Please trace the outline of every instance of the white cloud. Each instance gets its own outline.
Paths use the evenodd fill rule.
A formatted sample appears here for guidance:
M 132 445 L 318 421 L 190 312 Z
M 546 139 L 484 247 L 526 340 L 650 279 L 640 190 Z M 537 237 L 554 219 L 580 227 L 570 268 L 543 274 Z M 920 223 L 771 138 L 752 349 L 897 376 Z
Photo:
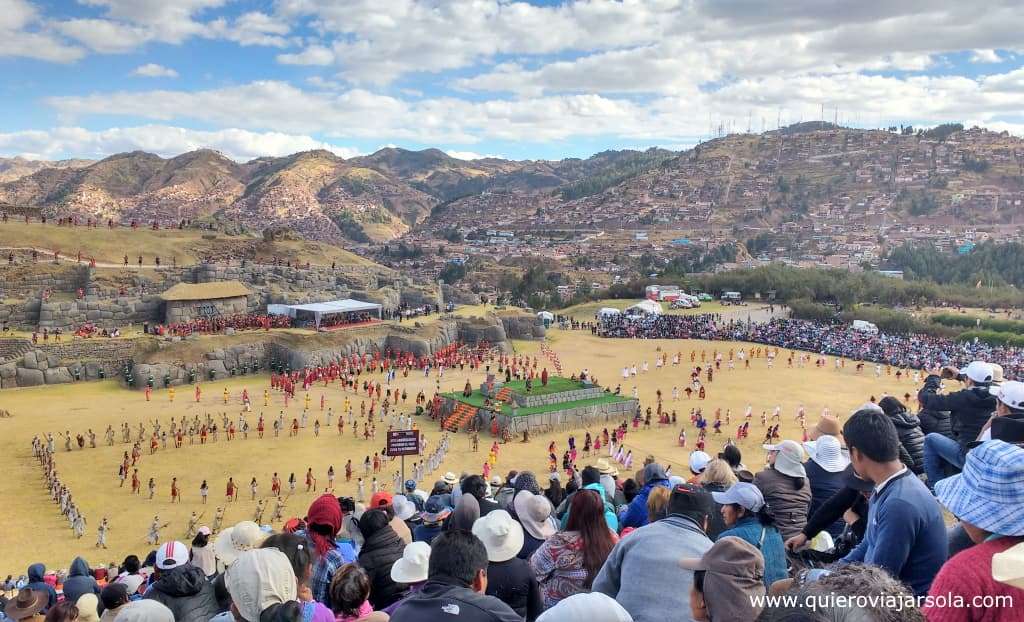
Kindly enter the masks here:
M 158 64 L 152 63 L 148 63 L 138 67 L 131 72 L 134 75 L 144 77 L 154 77 L 175 78 L 179 76 L 178 72 L 174 69 L 168 68 Z
M 468 161 L 492 158 L 504 159 L 504 156 L 495 154 L 486 154 L 488 155 L 481 154 L 471 151 L 446 150 L 445 153 L 454 158 Z
M 92 131 L 78 127 L 59 127 L 48 130 L 30 130 L 0 134 L 0 152 L 35 159 L 57 159 L 71 157 L 102 158 L 118 152 L 141 150 L 168 157 L 200 148 L 214 149 L 237 161 L 244 161 L 263 156 L 282 156 L 313 149 L 325 149 L 347 159 L 361 153 L 356 149 L 318 140 L 309 136 L 272 132 L 255 132 L 239 129 L 225 129 L 213 131 L 203 131 L 160 125 L 147 125 L 135 127 L 115 128 L 99 131 Z
M 26 0 L 0 0 L 0 57 L 21 57 L 61 63 L 73 62 L 83 57 L 86 51 L 76 46 L 69 45 L 47 30 L 40 17 L 36 8 Z
M 238 43 L 243 46 L 262 46 L 283 48 L 290 44 L 287 36 L 290 31 L 290 27 L 284 20 L 259 12 L 249 12 L 240 16 L 232 24 L 222 18 L 211 21 L 208 25 L 206 36 L 221 38 Z
M 995 49 L 975 49 L 970 58 L 970 62 L 975 63 L 981 63 L 988 64 L 1001 62 L 1003 59 Z
M 296 65 L 308 65 L 323 66 L 330 65 L 335 61 L 335 56 L 333 51 L 325 47 L 314 45 L 306 48 L 298 53 L 293 53 L 281 54 L 277 56 L 277 61 L 283 64 Z

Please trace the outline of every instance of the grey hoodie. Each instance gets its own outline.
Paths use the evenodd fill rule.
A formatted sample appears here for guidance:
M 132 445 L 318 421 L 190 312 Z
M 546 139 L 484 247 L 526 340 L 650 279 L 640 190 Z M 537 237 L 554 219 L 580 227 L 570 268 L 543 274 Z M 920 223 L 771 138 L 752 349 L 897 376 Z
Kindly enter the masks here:
M 47 609 L 54 606 L 57 602 L 57 595 L 54 588 L 45 582 L 44 578 L 46 570 L 45 564 L 39 563 L 28 566 L 27 573 L 29 582 L 26 587 L 33 590 L 42 592 L 48 595 Z
M 98 596 L 101 592 L 98 584 L 93 577 L 87 561 L 81 557 L 76 557 L 70 566 L 69 573 L 63 584 L 63 592 L 65 599 L 76 603 L 79 597 L 87 593 L 91 593 Z

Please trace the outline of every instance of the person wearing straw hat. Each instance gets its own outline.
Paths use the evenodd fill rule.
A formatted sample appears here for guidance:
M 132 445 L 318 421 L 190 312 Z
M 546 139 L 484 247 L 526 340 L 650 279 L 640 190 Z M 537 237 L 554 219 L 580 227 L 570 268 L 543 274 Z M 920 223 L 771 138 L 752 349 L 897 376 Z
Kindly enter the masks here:
M 487 551 L 488 561 L 486 594 L 493 596 L 505 603 L 528 622 L 535 620 L 544 609 L 538 583 L 527 561 L 516 557 L 523 545 L 524 537 L 523 529 L 506 510 L 496 510 L 474 522 L 471 532 L 482 541 Z
M 771 507 L 778 529 L 785 540 L 800 533 L 806 523 L 808 510 L 811 499 L 811 492 L 803 462 L 803 451 L 797 441 L 785 440 L 778 444 L 767 444 L 762 447 L 768 451 L 769 466 L 755 475 L 753 482 L 761 491 L 767 504 Z
M 1024 589 L 1000 582 L 994 576 L 994 557 L 1024 542 L 1024 449 L 999 440 L 992 440 L 982 444 L 968 454 L 962 473 L 937 482 L 935 492 L 940 503 L 956 516 L 975 545 L 950 558 L 938 573 L 929 591 L 933 604 L 923 609 L 929 622 L 955 622 L 973 620 L 1000 622 L 1021 619 L 1021 607 L 1024 602 Z M 1004 598 L 1000 607 L 1000 600 L 992 600 L 993 606 L 976 612 L 970 607 L 939 606 L 939 597 L 946 600 L 962 598 L 969 603 L 979 596 Z
M 766 587 L 770 587 L 772 583 L 788 576 L 786 556 L 783 541 L 775 525 L 770 509 L 765 502 L 760 490 L 753 483 L 737 482 L 724 492 L 711 492 L 714 501 L 721 506 L 721 512 L 726 529 L 719 534 L 718 540 L 729 537 L 738 537 L 755 547 L 763 557 L 763 570 L 762 574 Z
M 730 622 L 755 619 L 760 613 L 762 607 L 759 603 L 766 592 L 764 584 L 764 561 L 758 549 L 740 537 L 721 537 L 701 558 L 686 558 L 679 560 L 680 567 L 695 572 L 690 595 L 690 609 L 693 620 L 712 622 Z
M 857 474 L 874 483 L 874 490 L 869 507 L 865 537 L 860 544 L 842 559 L 840 563 L 864 563 L 881 567 L 908 586 L 918 596 L 926 594 L 932 582 L 948 555 L 948 538 L 940 507 L 923 483 L 899 461 L 899 440 L 893 423 L 885 414 L 876 410 L 862 409 L 853 414 L 844 426 L 844 437 L 849 447 L 851 462 Z
M 843 452 L 837 437 L 829 435 L 821 435 L 816 440 L 802 443 L 809 459 L 804 465 L 811 492 L 811 500 L 807 516 L 813 515 L 820 507 L 845 486 L 847 478 L 844 471 L 849 465 L 849 459 Z M 841 519 L 828 526 L 826 530 L 835 539 L 843 532 L 843 522 Z
M 259 547 L 267 536 L 254 521 L 242 521 L 233 526 L 222 531 L 214 542 L 214 552 L 218 560 L 226 566 L 230 566 L 242 553 Z
M 522 559 L 529 559 L 540 546 L 558 530 L 558 523 L 552 515 L 551 505 L 545 497 L 523 490 L 516 495 L 512 503 L 515 516 L 524 529 L 524 543 L 517 556 Z
M 48 603 L 48 595 L 43 592 L 34 590 L 26 587 L 20 589 L 14 599 L 9 600 L 4 608 L 4 614 L 13 621 L 36 621 L 41 622 L 46 618 L 42 614 Z

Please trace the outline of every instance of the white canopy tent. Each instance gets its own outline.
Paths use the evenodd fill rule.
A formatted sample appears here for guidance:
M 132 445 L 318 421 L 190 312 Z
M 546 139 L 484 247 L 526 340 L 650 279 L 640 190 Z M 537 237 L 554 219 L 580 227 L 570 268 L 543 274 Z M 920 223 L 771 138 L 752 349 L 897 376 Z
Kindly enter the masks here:
M 291 305 L 272 304 L 268 305 L 268 315 L 288 315 L 294 319 L 306 314 L 312 315 L 317 330 L 319 331 L 323 317 L 337 314 L 359 312 L 376 312 L 378 319 L 382 319 L 382 305 L 353 299 L 343 299 L 325 302 Z
M 622 313 L 619 309 L 610 307 L 603 307 L 598 310 L 595 315 L 599 318 L 609 317 L 619 315 Z
M 627 308 L 625 313 L 628 315 L 660 315 L 662 312 L 661 304 L 655 301 L 649 300 L 642 300 L 636 304 Z
M 537 317 L 542 320 L 552 321 L 556 318 L 551 312 L 545 311 L 541 311 L 537 313 Z

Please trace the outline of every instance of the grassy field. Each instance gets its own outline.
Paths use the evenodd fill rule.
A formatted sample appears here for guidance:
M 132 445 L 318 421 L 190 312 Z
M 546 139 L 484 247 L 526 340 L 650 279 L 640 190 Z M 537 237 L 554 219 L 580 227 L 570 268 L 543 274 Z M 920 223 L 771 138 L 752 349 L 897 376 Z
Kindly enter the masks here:
M 627 299 L 606 299 L 593 302 L 584 303 L 568 307 L 556 313 L 558 314 L 568 316 L 581 321 L 587 321 L 594 320 L 596 312 L 601 308 L 608 307 L 623 310 L 636 304 L 639 300 Z M 674 315 L 687 315 L 705 313 L 716 313 L 726 310 L 734 309 L 737 307 L 725 307 L 718 301 L 702 302 L 700 307 L 693 309 L 669 309 L 669 303 L 661 303 L 663 313 Z
M 42 561 L 52 568 L 66 568 L 75 555 L 82 554 L 92 564 L 120 561 L 128 552 L 144 556 L 149 549 L 144 540 L 147 528 L 155 513 L 170 524 L 163 537 L 183 538 L 187 516 L 194 510 L 206 512 L 203 523 L 209 522 L 230 475 L 242 488 L 240 499 L 227 510 L 226 525 L 252 517 L 254 507 L 246 483 L 257 477 L 260 497 L 269 496 L 270 478 L 276 471 L 285 482 L 292 471 L 300 481 L 298 492 L 288 500 L 286 516 L 303 516 L 313 496 L 301 483 L 306 469 L 312 467 L 322 489 L 330 464 L 338 471 L 337 494 L 355 494 L 356 484 L 343 482 L 344 461 L 351 459 L 359 475 L 362 460 L 383 448 L 386 424 L 379 424 L 377 440 L 354 439 L 349 426 L 342 438 L 319 409 L 320 395 L 337 414 L 348 397 L 358 416 L 361 398 L 332 387 L 315 386 L 308 392 L 311 410 L 308 425 L 297 438 L 254 438 L 195 445 L 144 455 L 138 469 L 144 486 L 149 477 L 156 478 L 157 498 L 133 497 L 128 487 L 118 488 L 117 467 L 126 445 L 104 446 L 103 431 L 127 421 L 133 428 L 160 418 L 166 430 L 170 417 L 226 413 L 237 422 L 242 388 L 248 388 L 255 411 L 248 417 L 252 426 L 262 410 L 269 419 L 283 410 L 287 419 L 300 416 L 305 400 L 302 392 L 286 408 L 279 394 L 272 394 L 269 406 L 263 407 L 263 390 L 268 384 L 267 376 L 249 376 L 202 385 L 202 402 L 195 403 L 191 387 L 180 387 L 172 403 L 166 390 L 157 390 L 148 404 L 141 392 L 124 390 L 112 381 L 1 391 L 0 404 L 14 416 L 0 421 L 0 518 L 7 527 L 0 536 L 0 574 L 22 574 L 29 562 Z M 871 396 L 898 395 L 917 390 L 906 378 L 898 383 L 893 375 L 856 375 L 852 364 L 842 369 L 787 366 L 785 351 L 770 371 L 763 358 L 753 358 L 751 369 L 721 370 L 708 385 L 707 400 L 671 401 L 671 388 L 688 382 L 690 351 L 699 358 L 744 347 L 738 343 L 662 340 L 602 340 L 584 332 L 550 330 L 549 343 L 559 356 L 566 374 L 588 367 L 600 384 L 613 387 L 621 382 L 623 394 L 629 395 L 636 384 L 642 407 L 655 406 L 655 392 L 660 388 L 666 397 L 665 409 L 678 411 L 678 427 L 631 431 L 625 441 L 639 465 L 648 453 L 678 473 L 685 473 L 689 450 L 677 447 L 678 428 L 687 428 L 691 448 L 697 434 L 689 424 L 689 409 L 699 407 L 711 418 L 716 410 L 731 411 L 731 422 L 721 437 L 709 436 L 707 452 L 715 454 L 735 430 L 748 403 L 755 410 L 749 438 L 740 443 L 746 465 L 756 470 L 764 463 L 760 412 L 782 407 L 782 435 L 800 441 L 801 431 L 793 416 L 803 404 L 811 426 L 825 407 L 844 418 Z M 49 432 L 57 437 L 57 467 L 88 519 L 86 538 L 77 541 L 45 491 L 42 472 L 31 456 L 31 438 Z M 547 462 L 546 446 L 552 439 L 564 451 L 569 431 L 502 445 L 496 471 L 529 468 L 543 475 Z M 475 386 L 484 380 L 484 372 L 468 373 L 449 368 L 441 379 L 414 374 L 396 381 L 411 397 L 398 411 L 412 412 L 412 398 L 420 389 L 431 395 L 439 382 L 442 391 L 460 392 L 467 379 Z M 479 472 L 487 453 L 471 453 L 468 436 L 457 435 L 442 469 L 427 476 L 426 489 L 446 471 Z M 65 452 L 60 437 L 66 429 L 74 435 L 91 429 L 98 435 L 99 448 Z M 95 550 L 95 527 L 104 515 L 110 520 L 109 550 Z M 683 352 L 684 365 L 656 369 L 652 362 L 659 353 Z M 650 361 L 650 371 L 626 382 L 619 375 L 623 365 Z M 516 350 L 545 362 L 537 342 L 516 341 Z M 170 478 L 177 477 L 184 494 L 183 503 L 171 505 L 169 497 Z M 439 428 L 429 420 L 418 422 L 432 447 L 439 440 Z M 197 489 L 205 478 L 210 487 L 210 503 L 203 508 Z M 398 462 L 387 465 L 378 479 L 389 487 Z M 317 417 L 324 425 L 319 438 L 313 438 L 312 425 Z M 597 457 L 580 457 L 579 467 L 592 463 Z M 230 390 L 229 404 L 222 404 L 222 389 Z M 588 430 L 596 434 L 603 425 L 596 425 Z M 579 440 L 584 429 L 573 432 Z
M 74 258 L 80 249 L 85 257 L 94 257 L 98 263 L 122 265 L 125 253 L 129 256 L 130 266 L 137 265 L 137 258 L 141 253 L 145 265 L 153 264 L 155 257 L 161 257 L 163 265 L 170 265 L 173 257 L 180 266 L 196 263 L 200 257 L 235 248 L 239 249 L 239 256 L 253 254 L 255 258 L 271 260 L 276 256 L 282 259 L 323 266 L 336 262 L 342 265 L 374 265 L 370 261 L 337 246 L 320 242 L 287 240 L 267 243 L 257 238 L 217 234 L 213 239 L 203 239 L 210 233 L 197 230 L 183 230 L 167 229 L 157 231 L 119 227 L 111 230 L 106 228 L 64 227 L 48 224 L 15 222 L 0 225 L 0 248 L 31 247 L 50 252 L 56 249 L 66 258 Z

